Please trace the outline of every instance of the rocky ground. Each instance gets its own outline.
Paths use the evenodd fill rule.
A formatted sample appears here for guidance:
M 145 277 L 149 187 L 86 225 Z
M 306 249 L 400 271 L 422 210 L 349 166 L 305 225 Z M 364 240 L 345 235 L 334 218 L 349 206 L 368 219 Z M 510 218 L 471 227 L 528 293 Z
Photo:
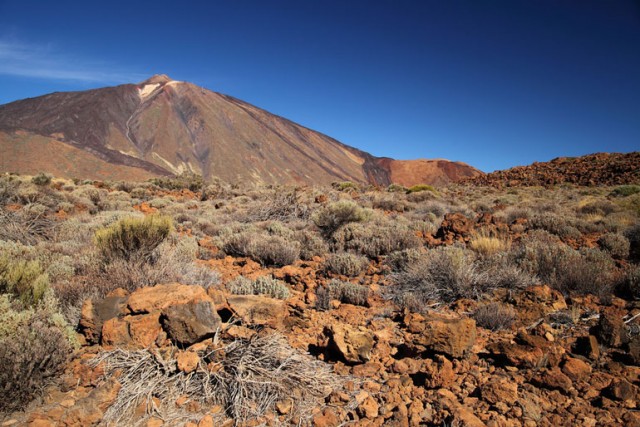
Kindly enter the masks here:
M 128 290 L 119 288 L 83 301 L 76 330 L 79 343 L 61 377 L 24 410 L 4 414 L 0 426 L 176 425 L 195 426 L 271 425 L 360 426 L 640 426 L 640 303 L 629 295 L 562 292 L 544 283 L 515 288 L 492 288 L 480 297 L 466 296 L 447 301 L 423 302 L 419 310 L 390 297 L 387 291 L 395 285 L 384 257 L 369 257 L 367 267 L 357 274 L 344 275 L 326 270 L 326 256 L 315 256 L 282 266 L 256 262 L 252 257 L 229 256 L 212 236 L 196 236 L 200 253 L 198 266 L 220 273 L 219 284 L 160 283 Z M 526 233 L 526 220 L 508 221 L 489 212 L 445 213 L 434 232 L 416 231 L 421 247 L 431 249 L 442 246 L 471 244 L 475 229 L 502 230 L 514 239 Z M 232 293 L 229 284 L 239 276 L 251 279 L 268 276 L 286 285 L 286 293 L 277 297 Z M 358 298 L 322 294 L 332 279 L 367 288 Z M 597 234 L 584 234 L 579 242 L 566 238 L 575 246 L 598 246 Z M 135 208 L 149 215 L 157 210 L 144 202 Z M 633 265 L 632 259 L 616 261 L 621 270 Z M 483 319 L 478 313 L 481 307 L 489 307 Z M 187 236 L 195 231 L 185 227 L 180 231 Z

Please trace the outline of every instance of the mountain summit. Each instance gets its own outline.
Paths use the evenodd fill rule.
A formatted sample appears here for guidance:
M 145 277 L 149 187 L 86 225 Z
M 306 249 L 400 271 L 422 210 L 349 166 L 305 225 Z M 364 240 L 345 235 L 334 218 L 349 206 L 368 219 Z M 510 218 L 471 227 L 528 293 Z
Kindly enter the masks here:
M 480 174 L 478 170 L 465 164 L 438 160 L 402 161 L 376 157 L 230 96 L 214 92 L 187 82 L 176 81 L 165 75 L 155 75 L 142 82 L 79 92 L 53 93 L 0 106 L 0 170 L 25 173 L 50 172 L 57 176 L 100 179 L 138 179 L 189 172 L 201 174 L 206 178 L 216 176 L 228 181 L 248 181 L 266 183 L 303 183 L 324 184 L 336 181 L 349 181 L 385 185 L 395 182 L 406 185 L 421 183 L 440 184 Z

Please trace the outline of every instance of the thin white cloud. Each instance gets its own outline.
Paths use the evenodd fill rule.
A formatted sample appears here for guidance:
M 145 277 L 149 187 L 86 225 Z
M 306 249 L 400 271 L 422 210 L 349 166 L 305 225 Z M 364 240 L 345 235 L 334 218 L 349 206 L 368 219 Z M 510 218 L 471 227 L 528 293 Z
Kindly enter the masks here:
M 143 74 L 126 72 L 111 65 L 71 56 L 60 52 L 49 45 L 41 45 L 27 44 L 4 39 L 0 39 L 0 75 L 7 75 L 52 80 L 61 80 L 94 83 L 115 83 L 136 82 L 144 80 L 147 76 Z

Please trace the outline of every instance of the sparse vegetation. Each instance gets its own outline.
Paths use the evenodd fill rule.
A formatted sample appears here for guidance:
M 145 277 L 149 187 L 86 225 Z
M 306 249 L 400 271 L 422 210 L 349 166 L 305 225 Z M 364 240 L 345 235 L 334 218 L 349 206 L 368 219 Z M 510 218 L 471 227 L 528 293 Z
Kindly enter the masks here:
M 493 302 L 493 303 L 484 304 L 475 310 L 472 316 L 478 326 L 494 331 L 502 330 L 511 328 L 515 321 L 517 316 L 515 311 L 512 307 Z
M 127 260 L 138 259 L 149 260 L 153 252 L 168 236 L 172 229 L 172 222 L 171 218 L 164 216 L 157 216 L 151 215 L 143 219 L 133 218 L 125 218 L 110 226 L 96 231 L 95 238 L 96 245 L 107 260 Z

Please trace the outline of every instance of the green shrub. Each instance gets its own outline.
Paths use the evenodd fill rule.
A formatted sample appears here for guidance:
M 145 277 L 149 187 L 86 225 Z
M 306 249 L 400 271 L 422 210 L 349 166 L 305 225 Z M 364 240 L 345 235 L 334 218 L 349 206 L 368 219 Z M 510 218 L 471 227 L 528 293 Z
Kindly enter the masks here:
M 338 190 L 339 191 L 358 191 L 360 187 L 356 184 L 350 181 L 345 181 L 343 182 L 336 182 L 332 183 L 332 187 Z
M 369 288 L 366 286 L 345 282 L 338 280 L 332 280 L 329 284 L 328 289 L 330 298 L 338 300 L 343 303 L 361 306 L 367 306 L 370 292 Z
M 433 186 L 425 184 L 418 184 L 413 186 L 412 186 L 407 189 L 407 193 L 416 193 L 426 191 L 436 194 L 437 194 L 437 191 Z
M 204 183 L 203 176 L 189 172 L 185 172 L 173 177 L 168 177 L 154 178 L 149 181 L 162 188 L 173 190 L 178 190 L 187 189 L 194 192 L 202 190 Z
M 289 288 L 285 283 L 270 276 L 261 276 L 254 280 L 251 280 L 243 276 L 238 276 L 227 284 L 228 291 L 237 295 L 265 295 L 279 299 L 287 299 L 290 294 Z
M 598 243 L 602 249 L 609 253 L 613 258 L 622 259 L 628 258 L 630 250 L 630 243 L 628 239 L 622 235 L 617 233 L 607 233 L 602 236 L 598 239 Z
M 96 231 L 95 236 L 95 242 L 105 259 L 110 260 L 118 259 L 127 260 L 135 258 L 150 259 L 153 251 L 167 238 L 172 230 L 172 221 L 170 217 L 151 215 L 142 219 L 134 218 L 125 218 L 112 225 Z
M 49 277 L 43 270 L 38 260 L 22 260 L 13 258 L 7 252 L 0 255 L 0 293 L 4 294 L 6 293 L 14 295 L 24 304 L 33 305 L 40 301 L 49 287 Z
M 321 208 L 312 215 L 312 220 L 316 226 L 322 230 L 325 235 L 329 236 L 342 226 L 349 223 L 367 221 L 371 216 L 371 211 L 363 208 L 351 201 L 337 201 Z
M 37 175 L 32 177 L 31 182 L 36 185 L 41 186 L 46 186 L 50 184 L 52 179 L 52 175 L 44 173 L 40 173 Z
M 318 233 L 307 230 L 300 230 L 295 232 L 293 237 L 300 245 L 300 258 L 303 260 L 311 260 L 315 257 L 324 255 L 330 250 L 325 240 L 320 237 Z
M 12 302 L 8 295 L 0 295 L 0 367 L 0 382 L 2 393 L 0 393 L 0 413 L 23 409 L 27 403 L 39 394 L 45 386 L 61 373 L 72 348 L 64 319 L 45 303 L 31 309 L 21 310 L 19 306 Z
M 387 188 L 386 192 L 390 192 L 392 193 L 396 192 L 405 193 L 407 190 L 407 188 L 401 185 L 397 184 L 390 184 Z
M 367 258 L 350 253 L 344 252 L 340 253 L 335 253 L 328 255 L 325 264 L 325 269 L 336 274 L 347 276 L 356 276 L 365 271 L 369 263 Z
M 626 197 L 635 194 L 640 193 L 640 186 L 638 185 L 623 185 L 614 189 L 611 193 L 612 196 L 621 197 Z

